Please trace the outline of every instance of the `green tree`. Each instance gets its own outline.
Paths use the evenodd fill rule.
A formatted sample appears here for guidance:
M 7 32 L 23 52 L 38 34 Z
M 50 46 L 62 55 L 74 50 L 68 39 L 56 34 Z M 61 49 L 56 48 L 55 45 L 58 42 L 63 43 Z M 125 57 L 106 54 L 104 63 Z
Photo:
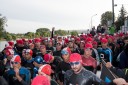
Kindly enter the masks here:
M 111 11 L 107 11 L 101 15 L 101 25 L 105 25 L 103 24 L 107 25 L 107 22 L 112 20 L 112 12 Z
M 79 35 L 78 34 L 78 32 L 77 31 L 73 31 L 69 33 L 72 35 L 75 36 Z
M 55 31 L 55 35 L 64 36 L 68 34 L 68 32 L 64 30 L 59 30 L 61 29 Z
M 5 32 L 4 26 L 5 26 L 7 21 L 6 17 L 3 17 L 0 13 L 0 39 L 4 37 L 6 30 Z
M 40 37 L 40 33 L 38 32 L 36 32 L 35 35 L 36 39 L 38 37 Z
M 13 34 L 11 35 L 13 40 L 16 40 L 17 39 L 16 35 Z
M 10 35 L 12 34 L 6 33 L 5 39 L 8 41 L 11 40 L 13 40 L 12 36 Z
M 28 32 L 24 34 L 26 35 L 25 36 L 30 39 L 34 38 L 34 33 L 32 32 Z
M 116 22 L 115 21 L 116 28 L 117 26 L 117 31 L 121 29 L 119 28 L 124 25 L 124 22 L 126 18 L 127 12 L 124 7 L 123 4 L 119 12 L 121 13 L 119 15 Z
M 49 29 L 47 28 L 40 28 L 36 30 L 37 31 L 35 32 L 40 34 L 41 35 L 39 36 L 50 37 L 50 33 L 51 34 Z

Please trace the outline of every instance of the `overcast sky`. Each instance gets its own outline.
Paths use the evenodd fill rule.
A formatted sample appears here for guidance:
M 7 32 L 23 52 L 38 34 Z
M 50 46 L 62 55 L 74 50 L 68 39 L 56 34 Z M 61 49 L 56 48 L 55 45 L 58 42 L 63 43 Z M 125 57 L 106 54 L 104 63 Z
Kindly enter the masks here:
M 101 14 L 107 11 L 112 11 L 112 0 L 0 0 L 0 12 L 2 15 L 7 17 L 7 27 L 5 27 L 6 31 L 13 33 L 25 33 L 29 31 L 31 32 L 35 32 L 36 30 L 37 29 L 43 27 L 48 27 L 50 30 L 53 26 L 54 27 L 57 29 L 64 29 L 68 30 L 77 29 L 89 29 L 91 26 L 91 17 L 92 19 L 92 25 L 97 26 L 100 22 Z M 128 13 L 128 0 L 115 0 L 115 4 L 117 4 L 117 7 L 115 7 L 115 12 L 117 18 L 119 11 L 122 5 L 120 4 L 124 4 L 124 6 Z M 93 15 L 98 14 L 95 16 Z

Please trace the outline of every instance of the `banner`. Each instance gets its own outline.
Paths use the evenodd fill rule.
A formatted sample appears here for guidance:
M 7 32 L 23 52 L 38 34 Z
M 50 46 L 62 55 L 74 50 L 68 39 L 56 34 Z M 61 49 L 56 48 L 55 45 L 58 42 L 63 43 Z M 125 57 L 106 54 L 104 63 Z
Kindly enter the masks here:
M 100 78 L 106 82 L 108 83 L 112 81 L 112 80 L 117 78 L 117 76 L 106 67 L 106 63 L 102 58 L 102 67 L 101 74 Z

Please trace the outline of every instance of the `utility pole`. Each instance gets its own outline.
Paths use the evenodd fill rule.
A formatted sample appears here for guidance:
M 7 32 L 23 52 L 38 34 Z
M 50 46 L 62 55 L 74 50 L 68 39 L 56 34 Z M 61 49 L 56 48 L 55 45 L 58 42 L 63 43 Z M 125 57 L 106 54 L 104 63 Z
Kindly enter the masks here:
M 114 11 L 114 0 L 112 0 L 112 15 L 113 13 L 112 18 L 112 23 L 113 25 L 115 20 Z
M 92 16 L 91 19 L 91 30 L 92 28 L 92 18 L 98 14 L 96 14 Z

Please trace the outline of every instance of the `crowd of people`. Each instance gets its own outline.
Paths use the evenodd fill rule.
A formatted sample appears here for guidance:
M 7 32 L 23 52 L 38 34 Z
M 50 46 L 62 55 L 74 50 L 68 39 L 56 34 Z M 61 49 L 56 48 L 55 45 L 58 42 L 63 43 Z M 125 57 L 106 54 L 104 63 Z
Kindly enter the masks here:
M 100 85 L 128 85 L 128 53 L 128 34 L 120 33 L 115 33 L 112 35 L 101 33 L 97 33 L 93 35 L 92 36 L 92 32 L 87 34 L 82 34 L 78 36 L 69 36 L 65 38 L 60 36 L 51 38 L 45 38 L 43 37 L 31 39 L 27 39 L 23 38 L 21 39 L 17 39 L 15 43 L 13 42 L 15 41 L 8 41 L 8 44 L 6 44 L 4 49 L 0 52 L 0 85 L 93 85 L 91 84 Z M 115 79 L 109 83 L 104 81 L 103 80 L 96 76 L 97 70 L 101 70 L 102 66 L 101 61 L 101 59 L 103 59 L 107 62 L 106 67 L 116 74 L 119 78 Z

